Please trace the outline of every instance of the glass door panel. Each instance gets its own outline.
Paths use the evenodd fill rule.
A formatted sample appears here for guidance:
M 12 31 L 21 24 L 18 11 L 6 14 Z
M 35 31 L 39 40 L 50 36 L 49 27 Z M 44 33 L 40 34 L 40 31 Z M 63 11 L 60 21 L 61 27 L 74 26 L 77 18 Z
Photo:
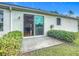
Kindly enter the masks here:
M 38 15 L 34 16 L 34 20 L 35 28 L 35 35 L 43 35 L 44 33 L 44 17 L 42 16 L 36 16 Z

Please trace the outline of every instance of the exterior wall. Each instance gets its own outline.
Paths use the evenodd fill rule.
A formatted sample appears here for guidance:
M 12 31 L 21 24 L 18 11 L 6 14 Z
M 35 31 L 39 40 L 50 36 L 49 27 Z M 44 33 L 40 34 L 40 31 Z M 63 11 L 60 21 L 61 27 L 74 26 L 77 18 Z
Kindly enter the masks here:
M 0 36 L 2 36 L 8 32 L 10 31 L 10 17 L 9 17 L 10 15 L 9 11 L 4 9 L 0 9 L 1 10 L 3 10 L 3 31 L 0 31 Z
M 57 25 L 56 22 L 56 18 L 58 17 L 54 16 L 49 16 L 40 14 L 32 13 L 25 12 L 13 11 L 12 14 L 13 18 L 12 19 L 12 30 L 15 31 L 13 30 L 18 30 L 23 32 L 23 23 L 24 19 L 23 21 L 23 15 L 26 14 L 39 15 L 44 16 L 44 33 L 46 36 L 47 31 L 50 30 L 50 25 L 54 25 L 54 29 L 59 30 L 64 30 L 68 31 L 77 32 L 78 31 L 78 27 L 77 24 L 78 26 L 77 20 L 65 18 L 61 18 L 61 25 Z M 20 18 L 20 19 L 17 18 L 21 17 Z
M 77 32 L 78 30 L 78 25 L 77 27 L 78 23 L 77 20 L 65 18 L 61 18 L 61 25 L 58 26 L 56 23 L 56 18 L 58 17 L 54 16 L 49 16 L 35 13 L 31 13 L 18 11 L 12 11 L 12 27 L 11 26 L 10 13 L 8 10 L 4 10 L 4 31 L 0 32 L 0 35 L 4 35 L 6 33 L 11 31 L 12 28 L 12 32 L 13 31 L 18 30 L 23 32 L 23 20 L 24 22 L 23 16 L 24 14 L 28 14 L 39 15 L 44 16 L 44 35 L 46 35 L 47 31 L 50 30 L 50 25 L 54 25 L 54 29 L 60 30 L 64 30 L 68 31 Z
M 18 30 L 23 32 L 23 13 L 18 11 L 12 11 L 12 31 L 14 31 Z
M 54 25 L 54 28 L 53 29 L 59 30 L 63 30 L 67 31 L 76 32 L 78 31 L 78 24 L 77 20 L 65 18 L 58 17 L 60 18 L 61 18 L 61 25 L 57 25 L 56 21 L 57 22 L 56 18 L 58 18 L 54 16 L 50 17 L 52 16 L 45 16 L 45 35 L 49 29 L 50 31 L 50 25 Z
M 12 31 L 14 31 L 18 30 L 22 32 L 24 32 L 24 27 L 23 29 L 24 21 L 24 14 L 30 14 L 35 15 L 39 15 L 43 16 L 44 15 L 34 13 L 24 12 L 16 11 L 12 11 Z M 20 20 L 19 18 L 20 16 Z

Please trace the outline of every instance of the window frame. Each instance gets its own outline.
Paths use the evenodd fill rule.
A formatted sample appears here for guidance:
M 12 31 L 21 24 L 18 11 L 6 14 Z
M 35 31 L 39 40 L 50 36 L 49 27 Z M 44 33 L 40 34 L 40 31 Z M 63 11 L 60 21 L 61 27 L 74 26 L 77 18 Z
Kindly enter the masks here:
M 56 23 L 57 25 L 61 25 L 61 18 L 56 18 Z
M 0 28 L 0 32 L 4 31 L 4 10 L 1 10 L 0 11 L 2 11 L 2 18 L 3 20 L 0 24 L 2 24 L 2 31 Z

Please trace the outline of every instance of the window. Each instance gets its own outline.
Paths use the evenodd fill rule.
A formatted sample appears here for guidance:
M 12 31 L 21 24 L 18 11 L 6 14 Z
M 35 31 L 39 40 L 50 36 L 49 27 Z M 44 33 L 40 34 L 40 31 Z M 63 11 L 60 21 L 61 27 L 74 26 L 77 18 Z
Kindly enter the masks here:
M 0 31 L 3 31 L 3 12 L 4 11 L 0 10 Z
M 59 18 L 57 18 L 57 25 L 61 25 L 61 19 Z

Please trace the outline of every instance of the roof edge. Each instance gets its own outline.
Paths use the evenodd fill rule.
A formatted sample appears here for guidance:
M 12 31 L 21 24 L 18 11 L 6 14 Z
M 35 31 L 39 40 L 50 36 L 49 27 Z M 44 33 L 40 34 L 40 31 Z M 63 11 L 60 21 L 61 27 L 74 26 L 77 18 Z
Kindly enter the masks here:
M 73 17 L 66 15 L 58 14 L 52 13 L 48 11 L 39 9 L 28 7 L 21 6 L 17 5 L 11 4 L 0 2 L 0 5 L 8 6 L 9 8 L 9 6 L 12 7 L 21 8 L 27 10 L 25 9 L 32 10 L 44 13 L 53 15 L 63 17 L 68 18 L 75 19 L 79 20 L 79 18 L 75 17 Z

